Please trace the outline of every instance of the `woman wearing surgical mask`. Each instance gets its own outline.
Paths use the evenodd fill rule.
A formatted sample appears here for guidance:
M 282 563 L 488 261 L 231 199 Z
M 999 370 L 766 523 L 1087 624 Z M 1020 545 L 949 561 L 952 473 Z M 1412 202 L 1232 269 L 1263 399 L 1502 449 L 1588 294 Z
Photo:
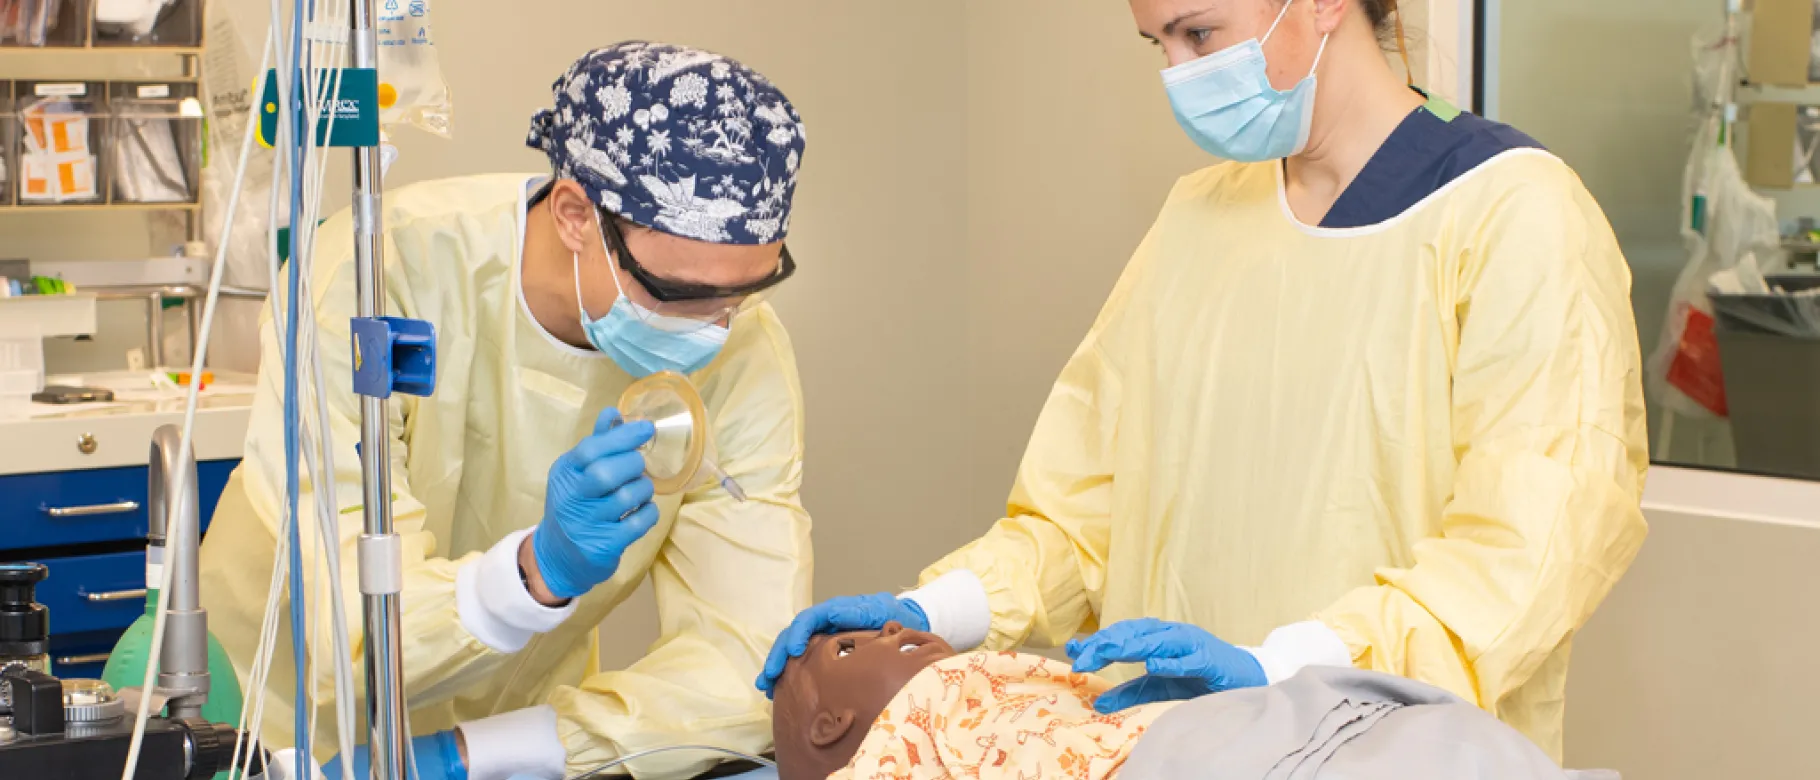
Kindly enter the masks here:
M 1561 758 L 1564 691 L 1571 640 L 1630 563 L 1647 533 L 1639 506 L 1647 459 L 1639 361 L 1626 263 L 1602 212 L 1570 168 L 1524 135 L 1410 90 L 1389 65 L 1379 42 L 1396 28 L 1394 0 L 1130 0 L 1137 25 L 1169 62 L 1161 77 L 1180 127 L 1218 162 L 1182 178 L 1051 393 L 1030 442 L 1002 519 L 981 537 L 923 572 L 920 587 L 902 595 L 839 598 L 804 611 L 776 643 L 759 686 L 766 689 L 813 633 L 901 624 L 933 630 L 956 647 L 1066 646 L 1079 671 L 1109 670 L 1133 679 L 1097 700 L 1102 711 L 1280 681 L 1311 665 L 1349 665 L 1408 676 L 1446 688 L 1494 713 Z
M 748 686 L 773 635 L 809 602 L 810 519 L 801 505 L 803 402 L 790 341 L 763 297 L 796 270 L 785 240 L 805 141 L 800 116 L 776 85 L 735 60 L 685 46 L 629 42 L 590 52 L 554 81 L 551 106 L 533 116 L 527 141 L 550 161 L 543 173 L 490 175 L 420 183 L 386 192 L 384 218 L 388 313 L 428 320 L 438 329 L 435 394 L 391 404 L 393 512 L 402 543 L 403 676 L 420 780 L 502 780 L 516 773 L 559 778 L 649 748 L 702 742 L 756 754 L 771 743 L 767 701 Z M 284 505 L 281 360 L 270 359 L 262 370 L 243 461 L 222 495 L 202 551 L 203 592 L 214 628 L 239 669 L 253 668 Z M 333 502 L 346 562 L 354 561 L 362 521 L 358 402 L 349 389 L 349 321 L 356 301 L 352 223 L 346 211 L 322 225 L 312 266 L 337 484 L 303 487 L 301 518 L 315 518 L 314 502 Z M 613 405 L 632 382 L 662 370 L 686 373 L 704 399 L 715 460 L 731 478 L 658 497 L 639 448 L 654 435 L 650 422 L 621 423 Z M 661 634 L 644 657 L 625 669 L 594 669 L 600 622 L 646 580 L 656 592 Z M 633 763 L 638 772 L 690 774 L 715 762 L 713 757 L 673 754 Z M 268 690 L 274 708 L 289 707 L 293 680 L 288 654 L 279 653 Z M 363 750 L 327 763 L 330 777 L 367 777 Z M 269 718 L 264 744 L 294 746 L 289 719 Z M 313 740 L 318 761 L 335 751 L 331 720 L 324 717 Z M 331 692 L 329 661 L 317 657 L 317 692 Z M 279 343 L 269 320 L 262 329 L 268 351 Z M 326 626 L 327 599 L 308 600 Z

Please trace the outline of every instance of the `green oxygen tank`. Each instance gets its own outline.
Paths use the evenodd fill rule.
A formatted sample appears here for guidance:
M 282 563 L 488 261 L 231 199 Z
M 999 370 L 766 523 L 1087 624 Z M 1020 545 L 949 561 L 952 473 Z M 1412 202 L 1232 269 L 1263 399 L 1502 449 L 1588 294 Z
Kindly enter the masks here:
M 168 531 L 179 512 L 184 518 L 178 537 L 169 539 L 172 590 L 169 599 L 174 617 L 167 617 L 164 648 L 168 674 L 172 663 L 194 670 L 197 633 L 206 625 L 206 615 L 200 609 L 196 587 L 199 534 L 195 464 L 193 458 L 177 456 L 180 440 L 178 427 L 167 424 L 154 433 L 151 454 L 148 511 L 148 539 L 146 573 L 146 610 L 125 632 L 107 659 L 101 678 L 118 690 L 143 686 L 148 665 L 156 663 L 150 654 L 160 586 L 163 582 Z M 199 714 L 210 722 L 239 727 L 243 704 L 242 686 L 227 653 L 212 632 L 205 633 L 209 695 Z M 186 487 L 181 497 L 168 495 L 181 472 Z M 215 780 L 232 780 L 230 771 L 215 774 Z M 178 660 L 172 661 L 173 642 L 179 643 Z M 181 623 L 185 628 L 173 632 L 172 625 Z
M 126 631 L 110 654 L 103 670 L 102 679 L 117 690 L 142 686 L 149 658 L 158 593 L 156 586 L 161 577 L 163 545 L 155 542 L 148 549 L 146 610 Z M 242 690 L 232 663 L 216 637 L 210 632 L 207 638 L 207 654 L 210 683 L 208 699 L 202 709 L 202 716 L 210 722 L 238 726 L 243 705 Z M 230 772 L 215 774 L 215 780 L 230 780 Z

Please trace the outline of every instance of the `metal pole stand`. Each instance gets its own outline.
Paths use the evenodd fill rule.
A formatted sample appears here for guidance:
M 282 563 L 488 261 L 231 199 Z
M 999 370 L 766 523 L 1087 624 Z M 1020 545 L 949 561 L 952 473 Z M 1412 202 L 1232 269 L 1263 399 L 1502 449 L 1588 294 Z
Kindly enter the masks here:
M 376 0 L 350 0 L 353 61 L 350 74 L 368 70 L 374 77 L 343 81 L 362 93 L 352 96 L 372 111 L 374 139 L 353 149 L 353 216 L 358 306 L 352 325 L 353 390 L 361 397 L 361 456 L 363 480 L 364 532 L 358 543 L 359 573 L 363 605 L 370 756 L 373 780 L 407 780 L 407 764 L 400 597 L 403 576 L 400 538 L 394 533 L 391 501 L 388 400 L 394 392 L 427 397 L 434 388 L 434 327 L 427 322 L 386 316 L 382 208 L 382 162 L 376 134 L 378 45 Z

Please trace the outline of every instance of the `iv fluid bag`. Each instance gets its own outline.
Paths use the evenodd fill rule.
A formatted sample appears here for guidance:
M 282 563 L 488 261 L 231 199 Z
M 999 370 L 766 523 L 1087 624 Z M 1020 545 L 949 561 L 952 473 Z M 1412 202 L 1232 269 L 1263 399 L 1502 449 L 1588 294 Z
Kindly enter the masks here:
M 378 13 L 380 121 L 382 125 L 392 126 L 408 124 L 442 137 L 450 136 L 452 116 L 451 98 L 442 74 L 432 36 L 431 17 L 431 0 L 381 0 Z

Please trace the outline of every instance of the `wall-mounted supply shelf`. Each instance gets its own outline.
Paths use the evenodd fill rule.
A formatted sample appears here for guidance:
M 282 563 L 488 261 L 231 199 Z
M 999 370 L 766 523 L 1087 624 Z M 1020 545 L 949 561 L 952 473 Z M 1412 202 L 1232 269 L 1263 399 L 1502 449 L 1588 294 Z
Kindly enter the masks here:
M 203 0 L 142 0 L 138 2 L 102 2 L 98 0 L 0 0 L 0 51 L 61 51 L 84 50 L 119 52 L 123 50 L 200 54 L 203 48 Z

